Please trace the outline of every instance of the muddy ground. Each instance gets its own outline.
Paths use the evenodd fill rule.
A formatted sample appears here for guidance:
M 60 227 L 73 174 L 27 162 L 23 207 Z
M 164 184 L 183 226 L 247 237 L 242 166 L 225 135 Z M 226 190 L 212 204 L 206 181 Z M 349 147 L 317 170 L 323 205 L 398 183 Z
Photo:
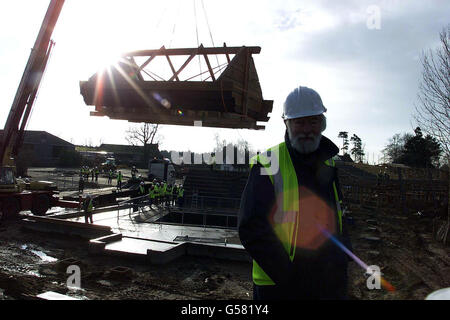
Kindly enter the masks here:
M 188 299 L 249 299 L 252 294 L 249 263 L 244 263 L 223 261 L 204 258 L 183 257 L 167 265 L 148 265 L 130 260 L 113 257 L 89 255 L 86 241 L 78 238 L 65 238 L 56 234 L 50 237 L 46 234 L 27 231 L 21 228 L 20 222 L 14 221 L 2 226 L 0 230 L 0 287 L 4 299 L 32 299 L 38 294 L 48 291 L 52 291 L 83 299 Z M 66 283 L 69 276 L 64 259 L 76 259 L 81 271 L 81 290 L 68 289 Z M 127 267 L 132 270 L 132 274 L 117 275 L 110 270 L 118 266 Z M 49 261 L 52 257 L 58 261 Z
M 84 239 L 28 231 L 22 228 L 20 219 L 0 224 L 0 299 L 35 299 L 37 295 L 47 291 L 52 291 L 82 299 L 137 299 L 166 300 L 179 299 L 194 300 L 211 299 L 215 300 L 230 299 L 252 299 L 251 263 L 184 256 L 166 265 L 158 266 L 112 257 L 88 254 L 88 242 Z M 390 292 L 384 289 L 368 290 L 364 270 L 353 261 L 349 266 L 349 299 L 380 300 L 423 299 L 433 291 L 450 286 L 450 248 L 433 240 L 432 235 L 433 225 L 431 219 L 420 215 L 403 216 L 399 213 L 382 211 L 355 206 L 349 208 L 354 222 L 349 227 L 355 254 L 368 265 L 376 265 L 380 267 L 384 278 L 395 287 L 395 291 Z M 66 282 L 68 278 L 65 260 L 69 258 L 77 260 L 81 270 L 81 290 L 68 289 Z M 130 268 L 132 272 L 118 275 L 110 270 L 120 266 Z
M 214 299 L 252 299 L 251 267 L 249 263 L 192 257 L 182 257 L 171 263 L 162 266 L 148 265 L 133 261 L 104 256 L 95 256 L 88 254 L 87 242 L 83 239 L 27 231 L 21 227 L 20 221 L 8 221 L 0 227 L 0 299 L 34 299 L 36 295 L 48 291 L 52 291 L 83 299 Z M 418 216 L 405 217 L 372 212 L 367 209 L 352 213 L 355 222 L 350 228 L 355 254 L 368 265 L 379 265 L 384 278 L 397 289 L 392 292 L 382 289 L 368 290 L 366 284 L 366 280 L 363 269 L 354 262 L 350 263 L 349 274 L 350 281 L 349 294 L 351 299 L 366 299 L 370 300 L 389 299 L 423 299 L 434 290 L 450 286 L 450 267 L 449 248 L 435 242 L 431 236 L 432 221 Z M 68 289 L 66 283 L 68 276 L 64 260 L 68 258 L 78 259 L 81 270 L 81 290 Z M 131 274 L 117 277 L 111 269 L 124 265 L 132 270 Z M 380 242 L 372 243 L 362 237 L 369 234 L 380 238 Z M 367 231 L 367 225 L 375 225 L 378 231 Z

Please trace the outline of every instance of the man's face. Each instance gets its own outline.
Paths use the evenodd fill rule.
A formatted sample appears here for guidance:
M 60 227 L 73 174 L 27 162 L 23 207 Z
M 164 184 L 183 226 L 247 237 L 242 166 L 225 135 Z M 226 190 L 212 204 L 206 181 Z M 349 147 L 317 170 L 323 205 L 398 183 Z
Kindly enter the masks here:
M 318 116 L 314 116 L 298 118 L 286 120 L 286 124 L 289 138 L 291 142 L 293 148 L 302 154 L 307 154 L 316 151 L 319 145 L 321 137 L 322 125 L 322 119 L 320 115 Z

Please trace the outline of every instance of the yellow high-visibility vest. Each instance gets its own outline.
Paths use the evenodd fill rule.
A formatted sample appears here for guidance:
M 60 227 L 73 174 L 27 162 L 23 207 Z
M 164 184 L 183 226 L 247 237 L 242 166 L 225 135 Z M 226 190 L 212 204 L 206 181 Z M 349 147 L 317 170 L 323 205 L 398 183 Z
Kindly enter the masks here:
M 254 164 L 258 163 L 262 164 L 261 173 L 268 175 L 274 187 L 275 195 L 277 203 L 277 211 L 274 216 L 273 230 L 283 245 L 284 248 L 289 255 L 290 260 L 294 261 L 296 244 L 292 243 L 292 239 L 296 239 L 297 232 L 299 228 L 295 218 L 299 213 L 299 191 L 297 175 L 285 142 L 271 148 L 266 152 L 253 157 L 250 161 L 250 167 L 252 168 Z M 275 284 L 259 265 L 254 259 L 252 275 L 255 285 L 273 285 Z M 342 233 L 342 217 L 341 202 L 338 196 L 336 185 L 333 180 L 333 188 L 338 216 L 339 232 Z M 335 166 L 334 159 L 325 160 L 325 164 L 329 166 Z
M 87 208 L 86 212 L 87 211 L 89 213 L 93 211 L 93 201 L 92 197 L 89 201 Z

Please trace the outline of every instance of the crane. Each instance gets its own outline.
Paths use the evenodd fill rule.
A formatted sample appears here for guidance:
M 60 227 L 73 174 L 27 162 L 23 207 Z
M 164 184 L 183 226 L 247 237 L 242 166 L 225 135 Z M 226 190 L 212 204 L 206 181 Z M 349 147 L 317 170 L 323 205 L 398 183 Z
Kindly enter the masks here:
M 16 179 L 15 175 L 16 171 L 15 161 L 23 141 L 26 126 L 52 49 L 54 45 L 51 37 L 65 0 L 51 0 L 36 40 L 31 52 L 4 127 L 0 148 L 0 221 L 23 210 L 31 210 L 34 214 L 43 215 L 52 206 L 59 205 L 69 207 L 74 207 L 79 204 L 59 200 L 56 189 L 50 183 L 37 181 L 27 182 L 21 179 Z

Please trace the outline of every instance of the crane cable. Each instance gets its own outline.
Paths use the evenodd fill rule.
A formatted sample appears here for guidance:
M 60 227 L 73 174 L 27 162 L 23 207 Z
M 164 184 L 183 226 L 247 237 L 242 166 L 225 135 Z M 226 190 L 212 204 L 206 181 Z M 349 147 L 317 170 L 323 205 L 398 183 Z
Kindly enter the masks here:
M 156 22 L 156 24 L 154 26 L 154 34 L 160 35 L 163 32 L 159 32 L 161 23 L 163 19 L 164 18 L 168 8 L 168 2 L 165 2 L 166 5 L 159 15 L 159 19 L 155 20 Z M 157 81 L 150 73 L 154 74 L 156 76 L 164 81 L 166 81 L 164 79 L 148 70 L 146 71 L 144 67 L 140 72 L 143 72 L 155 81 Z
M 200 45 L 199 42 L 198 27 L 197 18 L 196 9 L 196 5 L 195 0 L 193 0 L 194 11 L 195 27 L 196 33 L 197 47 L 201 46 Z M 199 67 L 200 71 L 200 75 L 201 81 L 203 81 L 201 64 L 201 60 L 200 55 L 198 55 Z
M 175 19 L 172 31 L 171 39 L 169 43 L 168 48 L 172 47 L 171 46 L 171 44 L 173 40 L 176 28 L 177 21 L 179 16 L 180 10 L 180 1 L 182 0 L 178 0 L 177 12 L 176 19 Z
M 205 9 L 204 2 L 205 1 L 201 0 L 201 2 L 202 6 L 206 21 L 209 33 L 213 47 L 215 47 L 214 41 L 213 39 L 212 32 L 210 27 L 208 18 L 207 13 Z M 216 57 L 217 65 L 220 65 L 217 54 L 215 55 Z

